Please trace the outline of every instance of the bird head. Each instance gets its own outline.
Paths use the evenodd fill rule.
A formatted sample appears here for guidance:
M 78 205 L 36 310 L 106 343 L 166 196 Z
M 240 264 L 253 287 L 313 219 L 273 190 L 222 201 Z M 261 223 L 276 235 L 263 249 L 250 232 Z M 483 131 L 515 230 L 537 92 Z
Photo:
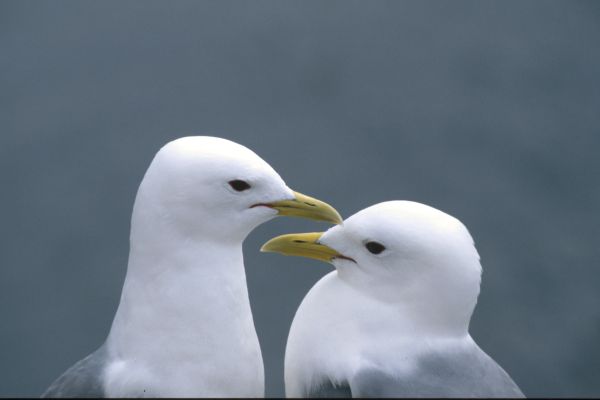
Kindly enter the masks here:
M 415 314 L 424 313 L 437 318 L 452 318 L 455 312 L 468 322 L 478 295 L 481 275 L 481 268 L 478 255 L 469 232 L 459 220 L 439 210 L 419 203 L 407 201 L 389 201 L 366 208 L 325 232 L 283 235 L 270 240 L 262 246 L 262 251 L 309 257 L 333 264 L 340 278 L 367 296 L 403 307 L 418 310 Z
M 177 139 L 165 145 L 156 155 L 147 171 L 139 190 L 137 201 L 144 203 L 144 209 L 153 213 L 163 219 L 165 225 L 189 237 L 201 236 L 205 239 L 209 237 L 218 240 L 241 240 L 258 225 L 278 215 L 294 216 L 335 223 L 341 222 L 341 218 L 335 209 L 323 202 L 291 190 L 272 167 L 248 148 L 228 140 L 214 137 L 196 136 Z

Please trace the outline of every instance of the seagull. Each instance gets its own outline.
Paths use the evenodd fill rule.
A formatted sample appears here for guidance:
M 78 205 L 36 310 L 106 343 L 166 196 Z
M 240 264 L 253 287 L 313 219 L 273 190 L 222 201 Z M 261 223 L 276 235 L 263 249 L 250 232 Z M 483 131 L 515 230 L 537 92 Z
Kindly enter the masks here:
M 342 222 L 339 214 L 328 204 L 291 190 L 273 168 L 248 148 L 225 139 L 205 136 L 192 136 L 178 139 L 167 144 L 156 154 L 138 189 L 131 220 L 130 249 L 126 276 L 119 305 L 106 341 L 93 353 L 72 366 L 47 389 L 43 397 L 264 397 L 264 366 L 250 306 L 241 243 L 254 228 L 278 215 L 302 217 L 335 223 Z
M 419 203 L 407 201 L 388 201 L 366 208 L 326 232 L 281 235 L 267 242 L 260 250 L 311 258 L 331 263 L 336 268 L 316 283 L 303 300 L 292 322 L 285 353 L 285 386 L 287 397 L 524 397 L 520 389 L 506 372 L 475 343 L 468 330 L 470 319 L 480 290 L 481 268 L 479 256 L 469 232 L 459 220 L 439 210 Z

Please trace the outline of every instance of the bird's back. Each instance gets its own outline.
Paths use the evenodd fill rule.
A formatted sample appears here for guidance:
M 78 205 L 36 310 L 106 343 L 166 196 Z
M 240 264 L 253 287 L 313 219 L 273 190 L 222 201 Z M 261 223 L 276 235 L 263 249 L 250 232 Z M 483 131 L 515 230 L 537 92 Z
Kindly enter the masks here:
M 474 343 L 471 347 L 455 352 L 432 352 L 421 356 L 417 358 L 416 366 L 410 373 L 403 375 L 371 368 L 359 371 L 349 382 L 353 397 L 483 397 L 520 398 L 525 396 L 508 374 L 492 359 Z
M 105 396 L 102 378 L 103 374 L 103 370 L 106 363 L 107 355 L 106 345 L 103 345 L 97 350 L 75 364 L 67 370 L 58 378 L 54 381 L 42 396 L 43 398 L 66 397 L 89 397 L 96 398 Z

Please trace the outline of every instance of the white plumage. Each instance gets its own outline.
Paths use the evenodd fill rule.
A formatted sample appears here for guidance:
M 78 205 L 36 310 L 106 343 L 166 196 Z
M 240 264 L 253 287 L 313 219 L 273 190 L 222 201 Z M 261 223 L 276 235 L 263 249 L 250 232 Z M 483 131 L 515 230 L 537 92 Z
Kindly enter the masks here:
M 294 318 L 287 343 L 285 362 L 286 394 L 291 397 L 317 397 L 335 395 L 362 397 L 520 397 L 522 393 L 506 372 L 479 348 L 468 333 L 469 322 L 479 294 L 481 271 L 479 257 L 469 233 L 460 221 L 440 211 L 422 204 L 405 201 L 392 201 L 375 205 L 359 212 L 323 234 L 291 234 L 272 239 L 262 249 L 292 255 L 302 255 L 331 262 L 337 269 L 320 280 L 305 297 Z
M 314 199 L 302 203 L 295 199 L 310 199 L 292 191 L 269 165 L 249 149 L 224 139 L 209 137 L 185 137 L 169 143 L 158 152 L 147 171 L 137 193 L 131 222 L 130 251 L 127 274 L 119 306 L 106 342 L 95 352 L 69 369 L 47 390 L 45 396 L 150 397 L 264 397 L 264 367 L 249 302 L 241 243 L 255 227 L 277 215 L 297 215 L 324 220 L 340 217 L 332 208 Z

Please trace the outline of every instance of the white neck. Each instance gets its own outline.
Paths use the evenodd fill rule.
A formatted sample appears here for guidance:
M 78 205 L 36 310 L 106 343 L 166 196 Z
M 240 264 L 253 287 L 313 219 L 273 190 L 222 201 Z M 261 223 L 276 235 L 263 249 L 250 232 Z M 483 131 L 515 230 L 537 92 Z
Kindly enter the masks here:
M 467 334 L 470 320 L 479 292 L 479 275 L 474 274 L 457 279 L 450 275 L 446 277 L 434 276 L 421 276 L 419 280 L 415 280 L 402 282 L 392 279 L 386 282 L 380 279 L 370 280 L 369 276 L 357 270 L 349 271 L 339 270 L 338 275 L 339 279 L 356 290 L 367 299 L 372 299 L 374 308 L 388 307 L 392 315 L 381 316 L 380 312 L 369 316 L 361 315 L 362 320 L 369 320 L 373 318 L 385 318 L 384 326 L 393 326 L 396 337 L 403 337 L 406 331 L 410 337 L 417 331 L 420 335 L 435 336 L 463 336 Z M 368 301 L 364 300 L 365 304 L 372 304 Z M 360 303 L 355 307 L 362 307 Z
M 149 388 L 145 395 L 168 396 L 263 396 L 264 384 L 262 359 L 249 302 L 243 259 L 241 241 L 228 243 L 182 237 L 162 216 L 161 212 L 138 195 L 133 214 L 128 269 L 119 306 L 107 342 L 108 349 L 112 358 L 126 364 L 114 368 L 107 376 L 107 385 L 115 389 L 111 394 L 128 395 L 142 386 Z M 229 385 L 232 374 L 240 385 Z

